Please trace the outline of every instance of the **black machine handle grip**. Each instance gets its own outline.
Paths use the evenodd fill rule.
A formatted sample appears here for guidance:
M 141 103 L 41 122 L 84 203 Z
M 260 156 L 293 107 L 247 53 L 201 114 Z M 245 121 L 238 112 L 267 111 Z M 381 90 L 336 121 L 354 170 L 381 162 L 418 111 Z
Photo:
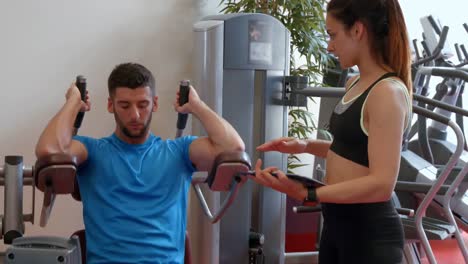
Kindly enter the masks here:
M 458 44 L 457 43 L 455 44 L 454 45 L 456 51 L 457 57 L 460 62 L 463 61 L 463 58 Z
M 442 29 L 442 32 L 438 35 L 440 35 L 438 45 L 436 46 L 437 52 L 438 56 L 439 55 L 445 45 L 446 40 L 448 35 L 449 28 L 448 26 L 444 26 Z
M 461 44 L 460 46 L 460 50 L 461 50 L 465 58 L 465 60 L 467 60 L 468 62 L 468 53 L 464 45 L 465 44 Z
M 422 107 L 417 106 L 413 106 L 413 112 L 415 113 L 426 117 L 439 122 L 446 125 L 449 125 L 450 120 L 451 122 L 450 118 L 448 118 L 439 114 L 432 112 Z
M 439 57 L 440 53 L 441 53 L 446 41 L 449 29 L 449 27 L 445 26 L 444 26 L 440 35 L 438 43 L 434 50 L 432 52 L 428 50 L 427 46 L 423 40 L 422 44 L 428 54 L 430 54 L 429 56 L 423 59 L 417 61 L 412 64 L 412 67 L 415 67 L 421 65 L 425 63 L 433 60 Z
M 415 52 L 416 58 L 416 60 L 420 60 L 421 58 L 421 57 L 417 43 L 418 41 L 417 39 L 413 39 L 413 47 Z
M 81 96 L 81 100 L 84 101 L 86 100 L 86 78 L 81 75 L 79 75 L 76 77 L 76 81 L 75 83 L 80 92 Z M 75 120 L 74 127 L 77 131 L 81 126 L 81 124 L 84 117 L 85 112 L 79 112 Z
M 86 78 L 84 76 L 80 75 L 79 74 L 76 78 L 76 85 L 79 90 L 80 90 L 81 98 L 82 101 L 85 101 L 86 97 Z
M 468 110 L 455 106 L 436 100 L 422 96 L 414 93 L 413 98 L 417 101 L 422 102 L 429 105 L 433 106 L 452 112 L 463 116 L 468 117 Z
M 181 106 L 188 102 L 189 100 L 190 81 L 186 80 L 180 82 L 179 91 L 179 100 L 178 102 L 180 106 Z M 186 114 L 178 113 L 177 125 L 177 129 L 181 130 L 185 129 L 188 117 L 188 114 Z
M 432 56 L 432 52 L 429 48 L 426 41 L 421 41 L 421 44 L 424 50 L 428 56 Z
M 436 33 L 436 34 L 441 35 L 441 30 L 439 26 L 431 14 L 428 18 L 429 21 L 431 25 Z
M 460 69 L 445 67 L 434 67 L 431 74 L 435 76 L 444 77 L 458 78 L 464 80 L 466 83 L 468 80 L 468 72 L 463 71 L 465 70 Z

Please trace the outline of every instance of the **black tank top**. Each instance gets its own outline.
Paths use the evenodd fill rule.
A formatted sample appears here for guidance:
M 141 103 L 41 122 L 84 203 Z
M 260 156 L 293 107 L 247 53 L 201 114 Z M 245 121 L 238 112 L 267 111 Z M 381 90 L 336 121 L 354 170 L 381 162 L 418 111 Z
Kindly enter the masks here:
M 361 111 L 369 93 L 378 82 L 389 77 L 397 76 L 395 73 L 386 73 L 377 80 L 366 90 L 360 95 L 352 101 L 344 104 L 342 98 L 337 104 L 331 116 L 329 124 L 329 131 L 333 136 L 333 140 L 330 149 L 338 155 L 359 164 L 367 167 L 369 166 L 368 153 L 368 136 L 363 131 L 361 127 Z M 356 82 L 354 82 L 348 90 L 347 92 L 349 92 Z

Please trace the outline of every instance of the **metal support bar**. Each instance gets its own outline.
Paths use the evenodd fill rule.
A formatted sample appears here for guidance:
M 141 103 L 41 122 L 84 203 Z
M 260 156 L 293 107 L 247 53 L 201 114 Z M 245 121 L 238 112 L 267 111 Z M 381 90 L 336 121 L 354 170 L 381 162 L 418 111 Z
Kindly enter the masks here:
M 192 184 L 198 198 L 199 198 L 200 204 L 206 216 L 210 219 L 211 223 L 215 223 L 219 221 L 229 207 L 233 202 L 241 185 L 239 182 L 237 177 L 233 177 L 233 178 L 230 190 L 228 195 L 225 199 L 222 205 L 220 210 L 215 214 L 213 215 L 210 210 L 209 207 L 206 202 L 202 192 L 199 185 L 197 184 Z
M 421 242 L 431 264 L 433 263 L 437 263 L 434 254 L 431 249 L 427 236 L 424 230 L 422 220 L 425 214 L 428 207 L 447 178 L 455 165 L 463 150 L 464 140 L 463 136 L 460 129 L 457 124 L 449 120 L 448 125 L 454 130 L 457 140 L 457 147 L 454 153 L 447 164 L 444 170 L 438 177 L 433 186 L 426 195 L 420 204 L 415 214 L 415 222 L 418 234 L 421 240 Z
M 301 264 L 305 263 L 312 264 L 318 263 L 318 259 L 319 253 L 318 251 L 313 251 L 311 252 L 303 252 L 285 253 L 285 264 Z

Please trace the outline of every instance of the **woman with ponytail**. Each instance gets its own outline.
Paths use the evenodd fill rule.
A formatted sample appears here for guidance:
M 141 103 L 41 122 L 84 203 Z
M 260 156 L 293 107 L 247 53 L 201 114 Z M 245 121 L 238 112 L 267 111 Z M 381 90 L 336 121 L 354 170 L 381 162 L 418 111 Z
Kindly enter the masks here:
M 333 137 L 333 141 L 311 140 L 302 140 L 291 138 L 281 138 L 267 142 L 256 149 L 260 151 L 278 151 L 284 153 L 309 153 L 326 159 L 325 187 L 307 188 L 295 181 L 288 179 L 285 174 L 274 167 L 261 168 L 262 161 L 258 160 L 256 166 L 256 176 L 250 178 L 259 183 L 287 194 L 291 197 L 310 205 L 321 203 L 324 223 L 320 245 L 319 264 L 350 263 L 394 264 L 402 262 L 404 241 L 403 227 L 399 216 L 390 200 L 395 186 L 400 164 L 400 155 L 404 132 L 410 124 L 411 110 L 411 99 L 410 50 L 406 27 L 401 9 L 397 0 L 331 0 L 327 7 L 326 25 L 329 36 L 328 51 L 337 57 L 342 68 L 358 67 L 360 75 L 349 80 L 346 86 L 346 93 L 336 106 L 329 123 L 329 129 Z M 277 177 L 271 176 L 274 171 Z

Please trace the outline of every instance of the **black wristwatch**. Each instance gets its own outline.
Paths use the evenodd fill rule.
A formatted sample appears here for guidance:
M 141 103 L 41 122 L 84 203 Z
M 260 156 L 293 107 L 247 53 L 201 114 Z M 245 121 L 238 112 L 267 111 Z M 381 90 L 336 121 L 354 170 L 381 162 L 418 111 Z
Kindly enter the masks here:
M 307 195 L 304 200 L 304 203 L 311 202 L 319 202 L 316 192 L 316 187 L 307 187 Z

